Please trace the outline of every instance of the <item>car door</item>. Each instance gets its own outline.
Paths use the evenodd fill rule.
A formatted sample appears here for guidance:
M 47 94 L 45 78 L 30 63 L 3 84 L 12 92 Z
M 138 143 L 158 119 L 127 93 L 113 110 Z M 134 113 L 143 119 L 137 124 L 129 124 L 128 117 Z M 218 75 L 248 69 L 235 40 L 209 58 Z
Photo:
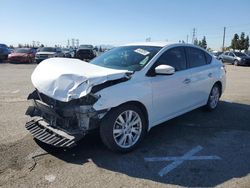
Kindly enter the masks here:
M 197 107 L 206 104 L 213 82 L 213 78 L 215 75 L 215 67 L 211 66 L 212 56 L 200 49 L 195 47 L 186 47 L 186 51 L 188 63 L 188 67 L 189 69 L 192 73 L 190 86 L 191 92 L 192 100 L 190 99 L 192 102 L 191 106 Z
M 230 52 L 228 57 L 228 61 L 229 63 L 233 63 L 234 61 L 234 54 L 231 52 Z
M 171 75 L 155 75 L 150 78 L 151 79 L 153 98 L 153 117 L 155 118 L 152 120 L 158 123 L 171 118 L 181 113 L 190 107 L 191 101 L 189 100 L 193 97 L 191 95 L 190 84 L 190 80 L 191 76 L 188 69 L 186 69 L 187 65 L 185 52 L 184 47 L 175 47 L 168 50 L 162 54 L 156 62 L 151 68 L 151 71 L 155 69 L 158 65 L 169 65 L 175 68 L 175 73 Z
M 228 60 L 228 54 L 230 53 L 226 52 L 223 54 L 223 61 L 227 62 Z

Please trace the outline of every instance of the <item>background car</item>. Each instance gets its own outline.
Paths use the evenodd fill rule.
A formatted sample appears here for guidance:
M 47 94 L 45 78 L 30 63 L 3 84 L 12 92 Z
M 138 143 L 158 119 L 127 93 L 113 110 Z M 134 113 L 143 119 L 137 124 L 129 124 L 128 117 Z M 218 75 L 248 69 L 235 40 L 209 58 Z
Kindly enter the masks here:
M 225 62 L 233 64 L 237 66 L 240 65 L 250 65 L 250 58 L 247 54 L 240 52 L 226 52 L 224 53 L 219 56 L 219 60 L 222 60 L 220 61 Z
M 35 51 L 31 48 L 18 48 L 14 50 L 14 52 L 8 55 L 8 61 L 10 62 L 29 63 L 33 63 L 34 61 L 35 55 Z
M 215 52 L 211 52 L 211 53 L 217 60 L 219 57 L 223 52 L 220 52 L 216 51 Z
M 0 44 L 0 60 L 7 60 L 8 58 L 9 53 L 10 55 L 10 51 L 7 45 L 3 44 Z
M 63 48 L 62 51 L 64 53 L 64 57 L 71 58 L 75 57 L 75 53 L 73 49 L 65 48 Z
M 96 51 L 95 51 L 93 46 L 91 45 L 80 45 L 80 47 L 76 50 L 76 54 L 75 57 L 84 61 L 87 61 L 88 62 L 97 56 Z
M 43 47 L 39 49 L 35 56 L 35 59 L 36 63 L 39 63 L 44 60 L 49 58 L 56 57 L 64 57 L 64 54 L 60 48 L 48 47 Z

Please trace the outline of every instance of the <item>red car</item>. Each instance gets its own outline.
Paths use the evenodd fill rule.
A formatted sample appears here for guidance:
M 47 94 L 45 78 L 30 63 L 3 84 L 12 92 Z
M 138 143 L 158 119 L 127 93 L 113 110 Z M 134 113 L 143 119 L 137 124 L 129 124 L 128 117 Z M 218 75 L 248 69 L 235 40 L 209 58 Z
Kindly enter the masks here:
M 14 53 L 9 54 L 8 59 L 9 62 L 24 63 L 33 63 L 34 61 L 35 56 L 35 52 L 34 49 L 30 48 L 19 48 L 17 49 L 13 52 Z

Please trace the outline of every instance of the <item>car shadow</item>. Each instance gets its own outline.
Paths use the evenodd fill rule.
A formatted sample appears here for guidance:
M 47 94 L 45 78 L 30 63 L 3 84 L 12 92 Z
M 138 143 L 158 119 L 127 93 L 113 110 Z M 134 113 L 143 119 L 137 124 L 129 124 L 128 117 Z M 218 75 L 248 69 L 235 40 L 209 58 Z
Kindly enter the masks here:
M 166 184 L 170 184 L 188 187 L 212 187 L 223 183 L 235 178 L 243 177 L 250 173 L 250 145 L 249 141 L 250 137 L 250 128 L 249 124 L 250 120 L 250 106 L 231 102 L 221 101 L 217 109 L 210 113 L 198 109 L 166 122 L 152 129 L 138 149 L 130 153 L 124 154 L 113 153 L 106 148 L 102 143 L 98 133 L 94 133 L 86 136 L 76 147 L 69 149 L 59 149 L 55 150 L 40 143 L 41 147 L 54 156 L 69 163 L 83 165 L 87 162 L 91 161 L 100 168 L 124 174 L 132 177 L 145 179 Z M 163 168 L 172 162 L 145 162 L 144 157 L 177 156 L 181 156 L 200 144 L 204 149 L 195 155 L 218 155 L 222 160 L 196 161 L 186 161 L 181 165 L 161 178 L 157 173 Z

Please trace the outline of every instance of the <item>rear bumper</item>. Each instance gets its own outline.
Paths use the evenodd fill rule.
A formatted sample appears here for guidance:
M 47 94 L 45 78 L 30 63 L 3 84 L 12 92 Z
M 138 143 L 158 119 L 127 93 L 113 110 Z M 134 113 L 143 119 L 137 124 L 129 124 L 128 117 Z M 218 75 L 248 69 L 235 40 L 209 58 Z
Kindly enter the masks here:
M 240 65 L 250 65 L 250 60 L 242 60 L 241 62 L 240 60 Z
M 8 61 L 11 62 L 29 62 L 30 60 L 30 58 L 26 57 L 15 57 L 11 58 L 8 58 Z

